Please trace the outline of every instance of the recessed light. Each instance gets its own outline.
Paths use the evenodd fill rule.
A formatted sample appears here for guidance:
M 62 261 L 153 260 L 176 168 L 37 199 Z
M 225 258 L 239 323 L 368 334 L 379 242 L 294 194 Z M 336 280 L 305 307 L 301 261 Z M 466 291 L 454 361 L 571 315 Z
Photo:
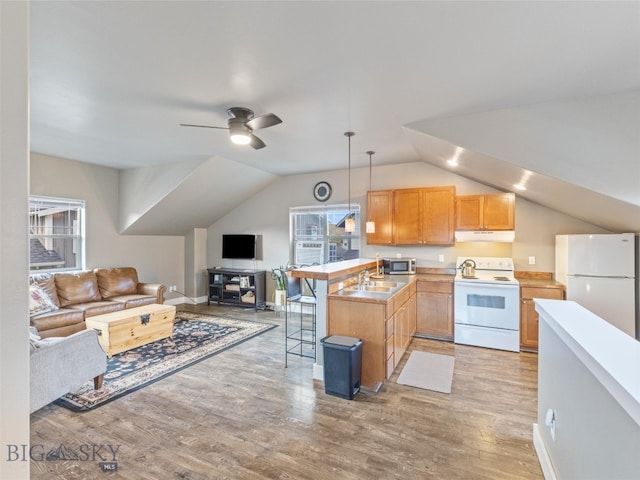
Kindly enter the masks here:
M 454 151 L 450 159 L 448 161 L 447 159 L 447 164 L 453 167 L 459 166 L 458 161 L 458 160 L 463 152 L 463 148 L 456 146 Z

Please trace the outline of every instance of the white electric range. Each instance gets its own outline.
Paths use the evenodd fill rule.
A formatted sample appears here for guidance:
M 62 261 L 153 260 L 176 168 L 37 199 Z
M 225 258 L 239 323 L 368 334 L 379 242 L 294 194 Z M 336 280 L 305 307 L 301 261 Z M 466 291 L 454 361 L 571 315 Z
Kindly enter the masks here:
M 519 284 L 514 275 L 514 266 L 512 258 L 498 257 L 459 257 L 457 261 L 457 272 L 454 282 L 454 343 L 513 351 L 519 351 L 520 339 L 520 325 Z M 467 260 L 475 261 L 475 276 L 463 276 L 461 266 Z

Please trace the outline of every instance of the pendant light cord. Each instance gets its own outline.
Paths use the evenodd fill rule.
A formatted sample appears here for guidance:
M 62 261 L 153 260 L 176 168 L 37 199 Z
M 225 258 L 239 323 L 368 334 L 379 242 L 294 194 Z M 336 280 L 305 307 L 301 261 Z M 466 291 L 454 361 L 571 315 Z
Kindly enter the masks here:
M 373 151 L 367 151 L 366 153 L 369 155 L 370 159 L 370 180 L 369 191 L 373 190 L 372 189 L 372 155 L 376 153 Z
M 356 134 L 353 132 L 345 132 L 344 135 L 348 137 L 348 191 L 349 213 L 349 218 L 351 215 L 351 137 Z

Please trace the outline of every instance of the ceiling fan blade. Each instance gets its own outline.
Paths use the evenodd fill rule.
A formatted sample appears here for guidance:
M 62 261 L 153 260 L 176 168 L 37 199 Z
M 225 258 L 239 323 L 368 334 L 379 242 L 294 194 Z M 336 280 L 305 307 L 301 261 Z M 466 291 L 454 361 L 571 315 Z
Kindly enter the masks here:
M 254 118 L 245 124 L 254 130 L 266 128 L 282 123 L 282 120 L 276 115 L 272 113 L 268 113 Z
M 195 127 L 203 128 L 222 129 L 227 130 L 230 128 L 226 127 L 210 126 L 206 125 L 202 125 L 186 124 L 180 124 L 180 126 Z
M 255 149 L 260 149 L 265 147 L 266 145 L 261 139 L 256 136 L 252 134 L 251 133 L 251 138 L 250 145 Z

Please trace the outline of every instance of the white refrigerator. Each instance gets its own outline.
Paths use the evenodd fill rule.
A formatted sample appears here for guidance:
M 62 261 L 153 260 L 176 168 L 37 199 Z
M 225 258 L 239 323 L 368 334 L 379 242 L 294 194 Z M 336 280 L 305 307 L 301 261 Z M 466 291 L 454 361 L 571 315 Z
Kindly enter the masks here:
M 638 284 L 637 280 L 638 258 L 637 235 L 630 233 L 622 234 L 592 234 L 556 235 L 556 256 L 555 260 L 556 280 L 566 286 L 567 300 L 573 300 L 584 307 L 633 337 L 638 339 Z

